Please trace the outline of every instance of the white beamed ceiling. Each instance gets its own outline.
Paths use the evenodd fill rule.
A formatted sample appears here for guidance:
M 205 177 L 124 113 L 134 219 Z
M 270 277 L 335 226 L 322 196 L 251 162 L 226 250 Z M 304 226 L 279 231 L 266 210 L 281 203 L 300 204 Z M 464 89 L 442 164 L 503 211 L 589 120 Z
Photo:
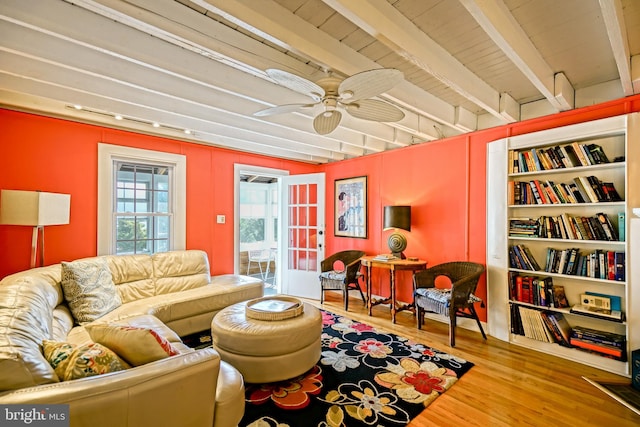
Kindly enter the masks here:
M 1 0 L 0 5 L 0 103 L 2 107 L 277 157 L 319 164 L 347 159 L 593 104 L 638 93 L 640 86 L 640 0 L 127 0 Z M 254 118 L 255 111 L 276 105 L 309 102 L 310 98 L 273 83 L 264 72 L 267 68 L 283 69 L 314 81 L 330 74 L 341 77 L 380 67 L 397 68 L 405 73 L 405 81 L 378 97 L 403 109 L 406 118 L 396 123 L 376 123 L 344 115 L 337 130 L 322 137 L 313 131 L 312 120 L 319 111 Z

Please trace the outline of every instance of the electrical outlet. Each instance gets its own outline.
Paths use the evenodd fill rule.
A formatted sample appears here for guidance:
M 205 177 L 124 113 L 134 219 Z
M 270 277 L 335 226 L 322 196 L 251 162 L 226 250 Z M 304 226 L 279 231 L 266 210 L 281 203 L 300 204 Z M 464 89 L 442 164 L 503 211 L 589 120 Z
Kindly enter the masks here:
M 225 215 L 217 215 L 217 223 L 220 224 L 224 224 L 226 222 L 226 218 Z

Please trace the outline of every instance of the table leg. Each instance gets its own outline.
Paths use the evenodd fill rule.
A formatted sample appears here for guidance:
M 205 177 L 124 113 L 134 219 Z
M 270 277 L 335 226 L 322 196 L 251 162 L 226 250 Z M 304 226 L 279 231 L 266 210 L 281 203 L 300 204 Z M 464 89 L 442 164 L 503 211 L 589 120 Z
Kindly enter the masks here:
M 366 284 L 367 298 L 367 302 L 368 312 L 369 316 L 372 316 L 372 310 L 373 302 L 371 296 L 371 265 L 367 266 L 367 277 Z
M 394 268 L 390 269 L 390 279 L 391 307 L 391 311 L 392 323 L 396 324 L 396 314 L 397 310 L 396 303 L 396 296 L 395 277 L 395 273 Z

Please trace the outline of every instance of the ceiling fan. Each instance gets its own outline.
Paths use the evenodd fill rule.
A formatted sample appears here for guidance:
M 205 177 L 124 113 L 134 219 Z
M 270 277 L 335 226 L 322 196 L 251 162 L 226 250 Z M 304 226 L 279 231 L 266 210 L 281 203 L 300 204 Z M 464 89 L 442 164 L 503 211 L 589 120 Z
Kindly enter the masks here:
M 403 73 L 396 69 L 382 68 L 362 72 L 343 79 L 331 76 L 323 78 L 315 82 L 285 71 L 276 69 L 267 69 L 266 74 L 277 83 L 290 89 L 311 97 L 315 102 L 306 104 L 287 104 L 260 110 L 253 116 L 266 116 L 308 110 L 320 105 L 324 106 L 323 110 L 314 118 L 313 127 L 318 134 L 325 135 L 336 129 L 342 119 L 342 114 L 338 109 L 343 109 L 352 116 L 362 119 L 381 122 L 394 122 L 404 119 L 404 113 L 398 108 L 386 102 L 369 98 L 382 94 L 401 82 L 404 78 Z

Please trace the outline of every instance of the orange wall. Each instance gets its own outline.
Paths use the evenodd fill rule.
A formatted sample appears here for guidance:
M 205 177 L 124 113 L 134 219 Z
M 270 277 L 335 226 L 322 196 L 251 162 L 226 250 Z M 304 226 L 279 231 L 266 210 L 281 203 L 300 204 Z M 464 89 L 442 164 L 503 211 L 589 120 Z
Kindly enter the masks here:
M 372 254 L 389 252 L 386 241 L 390 232 L 382 230 L 382 206 L 393 204 L 410 204 L 412 208 L 412 227 L 410 232 L 404 232 L 409 243 L 405 254 L 427 260 L 429 265 L 455 260 L 467 260 L 485 263 L 486 224 L 486 143 L 502 138 L 636 111 L 640 111 L 640 94 L 635 96 L 598 105 L 437 141 L 330 164 L 323 166 L 327 179 L 327 237 L 326 252 L 330 253 L 349 248 L 360 249 Z M 369 226 L 367 239 L 333 237 L 334 179 L 368 175 Z M 398 284 L 398 300 L 412 301 L 411 274 L 402 271 Z M 373 270 L 373 293 L 388 296 L 388 272 Z M 477 292 L 479 296 L 486 297 L 486 283 L 483 275 Z M 486 309 L 478 311 L 481 319 L 486 320 Z
M 496 139 L 640 110 L 640 94 L 607 103 L 437 141 L 325 165 L 317 166 L 110 129 L 0 109 L 0 128 L 3 132 L 0 147 L 0 188 L 63 192 L 72 194 L 71 224 L 46 228 L 46 264 L 96 255 L 97 142 L 102 142 L 187 155 L 187 247 L 203 249 L 209 253 L 213 274 L 233 272 L 233 220 L 221 225 L 214 222 L 216 213 L 233 219 L 233 163 L 241 163 L 289 170 L 291 174 L 326 172 L 327 206 L 326 254 L 345 249 L 360 249 L 372 254 L 387 252 L 386 239 L 389 232 L 382 232 L 382 207 L 389 204 L 412 204 L 412 230 L 406 234 L 408 239 L 407 255 L 426 259 L 430 265 L 451 260 L 469 260 L 485 263 L 485 207 L 486 144 Z M 334 179 L 368 175 L 368 204 L 369 226 L 367 239 L 333 237 Z M 28 268 L 31 231 L 26 227 L 0 226 L 0 277 Z M 411 301 L 410 273 L 399 275 L 399 300 Z M 387 294 L 388 273 L 377 271 L 373 278 L 374 294 Z M 484 277 L 477 292 L 481 296 L 486 296 Z M 486 319 L 486 312 L 482 310 L 479 317 Z
M 0 147 L 0 189 L 37 190 L 71 194 L 70 225 L 45 227 L 45 265 L 84 257 L 95 256 L 97 248 L 97 148 L 99 142 L 181 154 L 187 156 L 187 214 L 186 247 L 204 249 L 209 254 L 212 273 L 217 274 L 233 272 L 233 218 L 234 164 L 239 163 L 288 170 L 293 174 L 316 172 L 317 166 L 167 139 L 0 109 L 1 142 Z M 29 268 L 31 245 L 31 227 L 0 226 L 0 277 Z M 224 224 L 215 223 L 216 214 L 223 214 L 230 219 Z

